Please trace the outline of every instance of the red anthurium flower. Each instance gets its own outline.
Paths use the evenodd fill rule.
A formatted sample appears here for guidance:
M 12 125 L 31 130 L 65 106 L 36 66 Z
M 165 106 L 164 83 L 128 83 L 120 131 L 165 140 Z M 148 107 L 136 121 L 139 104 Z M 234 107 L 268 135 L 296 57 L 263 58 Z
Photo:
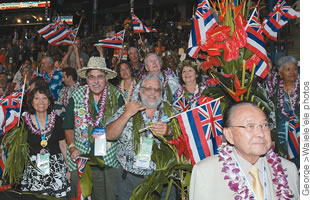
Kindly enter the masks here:
M 216 47 L 215 42 L 218 41 L 223 41 L 229 38 L 230 34 L 229 36 L 230 27 L 228 26 L 216 26 L 216 27 L 206 32 L 206 41 L 202 44 L 201 45 L 201 49 L 204 51 L 211 51 L 207 53 L 210 54 L 210 53 L 214 56 L 216 55 L 220 55 L 218 48 L 217 50 Z M 212 50 L 209 50 L 210 49 Z
M 252 55 L 246 62 L 246 69 L 250 71 L 252 71 L 253 66 L 254 64 L 257 65 L 259 63 L 260 59 L 256 54 Z
M 178 138 L 168 141 L 169 144 L 176 146 L 176 147 L 178 151 L 178 155 L 180 158 L 183 152 L 188 161 L 190 157 L 189 154 L 189 152 L 187 148 L 187 144 L 186 140 L 184 136 L 179 136 Z
M 201 96 L 198 100 L 198 104 L 201 105 L 202 105 L 215 99 L 212 99 L 214 98 L 203 96 Z
M 242 28 L 241 27 L 245 28 L 247 23 L 243 15 L 241 13 L 237 15 L 234 21 L 235 21 L 236 27 Z
M 209 85 L 216 85 L 221 83 L 215 78 L 209 78 L 211 79 L 207 79 L 208 86 Z
M 210 36 L 214 41 L 223 41 L 229 38 L 229 32 L 231 28 L 228 26 L 220 25 L 216 27 L 210 31 L 207 31 L 206 34 Z
M 234 31 L 233 36 L 232 34 L 232 39 L 234 39 L 236 44 L 238 48 L 241 48 L 245 46 L 247 42 L 247 34 L 244 28 L 242 27 L 237 27 Z
M 200 66 L 201 69 L 206 71 L 213 66 L 219 66 L 221 64 L 219 59 L 215 57 L 212 56 L 208 56 L 206 60 L 206 61 L 203 62 Z
M 225 61 L 229 61 L 233 59 L 237 59 L 239 56 L 239 49 L 237 43 L 234 39 L 230 39 L 226 40 L 224 44 L 225 44 L 224 49 L 224 59 Z
M 226 78 L 230 78 L 233 79 L 234 78 L 234 74 L 227 74 L 223 73 L 222 75 Z

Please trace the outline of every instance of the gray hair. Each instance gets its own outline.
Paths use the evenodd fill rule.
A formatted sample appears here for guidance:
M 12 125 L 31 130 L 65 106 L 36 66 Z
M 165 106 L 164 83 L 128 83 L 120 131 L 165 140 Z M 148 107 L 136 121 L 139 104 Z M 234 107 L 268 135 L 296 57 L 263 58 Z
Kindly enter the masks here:
M 128 49 L 128 53 L 131 49 L 134 49 L 140 56 L 139 51 L 136 47 L 131 47 Z
M 277 63 L 277 67 L 279 72 L 282 72 L 283 67 L 288 64 L 293 63 L 297 65 L 297 61 L 295 57 L 291 56 L 283 56 L 285 57 L 280 57 L 282 58 L 278 59 Z
M 154 79 L 158 80 L 160 84 L 161 91 L 163 91 L 163 84 L 159 76 L 154 74 L 150 74 L 148 75 L 142 80 L 140 90 L 144 87 L 144 85 L 145 81 L 149 80 Z
M 243 106 L 250 106 L 255 107 L 259 109 L 260 109 L 257 105 L 251 102 L 244 101 L 242 102 L 238 102 L 231 105 L 227 108 L 224 114 L 223 121 L 223 127 L 226 128 L 230 127 L 231 126 L 231 122 L 232 120 L 236 115 L 235 110 L 240 107 Z
M 150 53 L 146 55 L 144 61 L 145 66 L 147 66 L 147 61 L 148 57 L 153 56 L 155 55 L 158 59 L 160 62 L 160 66 L 162 62 L 161 61 L 160 57 L 155 53 Z
M 53 68 L 54 66 L 54 61 L 52 57 L 46 56 L 47 57 L 43 57 L 47 60 L 48 63 L 52 64 Z

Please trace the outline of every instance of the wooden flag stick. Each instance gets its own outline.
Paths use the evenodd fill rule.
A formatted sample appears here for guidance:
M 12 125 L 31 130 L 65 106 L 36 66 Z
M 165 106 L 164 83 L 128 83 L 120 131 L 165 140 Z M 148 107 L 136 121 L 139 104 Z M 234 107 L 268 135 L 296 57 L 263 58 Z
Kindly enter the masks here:
M 172 119 L 176 117 L 182 113 L 178 113 L 180 114 L 177 114 L 168 118 L 164 119 L 165 120 L 161 121 L 166 123 L 170 121 L 170 119 Z M 151 125 L 149 126 L 148 126 L 139 130 L 139 134 L 140 133 L 152 127 L 152 125 Z M 219 99 L 221 99 L 225 97 L 223 96 L 222 96 L 218 98 L 211 101 L 213 101 Z M 187 111 L 193 110 L 191 109 Z M 194 107 L 193 109 L 195 109 Z
M 75 41 L 79 31 L 80 26 L 82 22 L 83 16 L 81 16 L 78 27 L 77 31 L 76 36 L 73 41 L 73 45 Z
M 22 111 L 22 107 L 24 95 L 26 81 L 27 77 L 27 73 L 26 72 L 24 79 L 24 81 L 22 89 L 22 95 L 21 100 L 19 113 L 18 122 L 17 126 L 19 126 L 21 113 Z

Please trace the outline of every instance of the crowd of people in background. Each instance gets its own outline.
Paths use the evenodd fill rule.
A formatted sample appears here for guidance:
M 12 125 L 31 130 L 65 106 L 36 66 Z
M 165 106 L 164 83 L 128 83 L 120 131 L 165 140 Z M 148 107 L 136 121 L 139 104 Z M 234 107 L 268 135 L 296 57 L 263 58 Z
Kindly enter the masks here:
M 106 164 L 104 168 L 105 174 L 100 174 L 97 168 L 91 167 L 96 177 L 94 199 L 115 199 L 109 195 L 101 196 L 103 188 L 106 194 L 114 190 L 107 181 L 114 180 L 125 185 L 125 180 L 134 182 L 130 191 L 157 167 L 151 162 L 149 169 L 145 169 L 141 166 L 136 166 L 137 156 L 135 150 L 136 144 L 128 140 L 135 136 L 135 127 L 152 122 L 158 122 L 154 127 L 161 135 L 166 136 L 170 134 L 166 123 L 158 123 L 164 114 L 164 107 L 169 106 L 173 109 L 173 104 L 179 97 L 185 95 L 191 107 L 197 106 L 198 99 L 206 87 L 218 87 L 208 84 L 208 75 L 199 70 L 196 60 L 186 57 L 186 49 L 191 23 L 178 23 L 165 25 L 156 33 L 135 34 L 127 27 L 125 36 L 124 51 L 92 46 L 99 40 L 110 36 L 128 25 L 125 19 L 124 24 L 112 25 L 107 27 L 99 26 L 98 34 L 88 34 L 81 31 L 72 46 L 50 46 L 36 31 L 41 27 L 15 29 L 14 34 L 3 36 L 0 41 L 0 96 L 11 93 L 22 88 L 25 81 L 28 98 L 23 110 L 28 112 L 27 118 L 29 122 L 27 128 L 32 136 L 28 139 L 31 146 L 31 161 L 37 160 L 36 156 L 41 150 L 40 141 L 46 140 L 36 135 L 36 130 L 51 124 L 52 133 L 46 135 L 52 143 L 48 146 L 59 144 L 60 147 L 48 149 L 52 156 L 52 161 L 51 171 L 55 176 L 43 178 L 34 172 L 33 166 L 28 166 L 24 174 L 21 186 L 22 191 L 37 191 L 59 197 L 64 197 L 70 190 L 69 184 L 75 196 L 78 190 L 78 178 L 75 161 L 80 154 L 90 153 L 94 150 L 93 143 L 88 136 L 90 130 L 108 125 L 107 130 L 108 146 L 107 155 L 102 158 Z M 273 118 L 281 121 L 281 126 L 277 127 L 279 134 L 280 143 L 285 147 L 286 141 L 283 127 L 291 109 L 295 111 L 297 117 L 299 112 L 299 86 L 298 63 L 293 57 L 285 56 L 274 67 L 270 67 L 271 72 L 266 79 L 262 81 L 261 87 L 269 91 L 270 103 L 278 111 Z M 120 191 L 124 186 L 120 186 L 117 191 L 121 199 L 128 199 L 131 193 Z M 276 84 L 282 85 L 279 91 L 272 90 Z M 136 113 L 143 108 L 147 110 L 140 116 Z M 35 177 L 42 178 L 42 182 L 32 181 Z M 66 173 L 69 180 L 61 179 Z M 84 122 L 92 118 L 94 122 L 86 123 Z M 86 108 L 86 115 L 79 110 Z M 93 99 L 84 101 L 92 95 Z M 164 100 L 167 104 L 159 105 Z M 111 129 L 118 129 L 111 134 Z M 161 142 L 154 140 L 157 145 Z M 124 120 L 118 121 L 122 116 Z M 56 120 L 52 124 L 51 119 Z M 128 105 L 132 106 L 129 111 Z

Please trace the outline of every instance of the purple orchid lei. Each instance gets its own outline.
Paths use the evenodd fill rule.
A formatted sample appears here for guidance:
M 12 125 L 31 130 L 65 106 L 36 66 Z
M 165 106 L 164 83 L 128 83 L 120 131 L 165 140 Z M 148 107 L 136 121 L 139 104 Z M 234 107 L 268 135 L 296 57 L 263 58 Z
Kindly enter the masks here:
M 101 106 L 100 106 L 98 115 L 97 115 L 95 120 L 91 118 L 90 113 L 89 96 L 89 91 L 90 91 L 89 87 L 86 87 L 84 92 L 85 94 L 84 100 L 85 110 L 85 118 L 87 122 L 88 123 L 92 126 L 94 127 L 98 126 L 104 114 L 106 106 L 106 101 L 108 93 L 108 84 L 106 84 L 106 85 L 99 100 L 100 103 L 101 101 Z
M 289 116 L 289 113 L 285 112 L 285 102 L 284 100 L 285 92 L 283 80 L 280 80 L 279 83 L 279 95 L 278 93 L 279 101 L 279 105 L 281 114 L 287 117 Z M 298 77 L 294 85 L 293 93 L 293 97 L 289 99 L 293 100 L 290 102 L 292 111 L 293 110 L 295 110 L 295 107 L 298 102 L 299 87 L 299 83 L 300 81 Z M 289 96 L 292 94 L 288 94 Z
M 55 111 L 53 110 L 50 115 L 51 116 L 44 130 L 42 131 L 34 125 L 32 121 L 29 113 L 27 112 L 23 113 L 24 122 L 26 123 L 31 132 L 32 133 L 38 135 L 42 135 L 42 133 L 50 133 L 52 129 L 53 129 L 55 125 L 55 121 L 56 115 Z
M 222 172 L 225 173 L 224 180 L 228 180 L 228 185 L 231 190 L 236 193 L 233 200 L 254 200 L 254 196 L 251 194 L 250 190 L 244 180 L 240 173 L 240 168 L 236 164 L 236 163 L 230 154 L 232 154 L 232 148 L 228 145 L 222 145 L 219 149 L 219 161 L 224 163 L 223 164 Z M 276 194 L 279 200 L 288 200 L 294 196 L 288 186 L 287 176 L 284 172 L 287 170 L 283 168 L 281 164 L 281 160 L 277 154 L 271 149 L 266 155 L 267 161 L 271 166 L 273 173 L 274 178 L 272 180 L 274 186 L 275 184 L 277 189 Z

